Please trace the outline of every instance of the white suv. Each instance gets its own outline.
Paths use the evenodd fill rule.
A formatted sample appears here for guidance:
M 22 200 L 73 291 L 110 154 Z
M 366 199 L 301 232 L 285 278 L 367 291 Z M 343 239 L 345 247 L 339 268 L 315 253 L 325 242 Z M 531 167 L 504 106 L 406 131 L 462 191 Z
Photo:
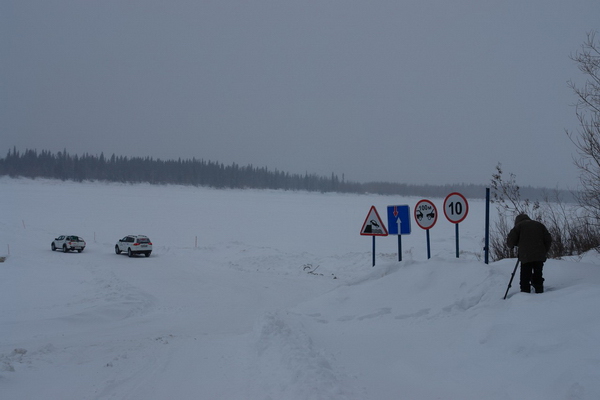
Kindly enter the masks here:
M 67 252 L 72 250 L 76 250 L 81 253 L 85 249 L 86 243 L 83 238 L 73 235 L 62 235 L 54 239 L 51 245 L 52 252 L 58 249 L 66 253 Z
M 148 237 L 144 235 L 129 235 L 119 240 L 115 246 L 115 250 L 116 254 L 121 254 L 121 252 L 127 252 L 127 255 L 130 257 L 137 254 L 143 254 L 147 257 L 151 256 L 152 250 L 152 243 Z

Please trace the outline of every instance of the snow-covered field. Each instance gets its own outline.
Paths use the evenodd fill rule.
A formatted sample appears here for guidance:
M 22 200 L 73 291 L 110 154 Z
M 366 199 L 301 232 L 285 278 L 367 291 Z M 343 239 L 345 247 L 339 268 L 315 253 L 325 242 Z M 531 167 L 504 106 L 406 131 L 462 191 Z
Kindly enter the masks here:
M 580 259 L 547 261 L 545 274 L 548 291 L 542 295 L 518 293 L 518 276 L 507 300 L 502 300 L 515 260 L 486 264 L 481 260 L 484 230 L 484 201 L 471 199 L 469 215 L 459 226 L 461 257 L 455 257 L 454 226 L 441 215 L 431 233 L 432 259 L 427 259 L 425 232 L 413 223 L 411 235 L 402 237 L 403 262 L 397 262 L 397 237 L 377 238 L 377 265 L 371 267 L 371 238 L 358 234 L 371 205 L 375 205 L 384 219 L 387 205 L 409 204 L 412 208 L 420 198 L 246 190 L 220 190 L 190 187 L 86 183 L 0 178 L 0 256 L 8 256 L 0 266 L 0 399 L 358 399 L 362 400 L 405 399 L 600 399 L 600 258 L 594 253 Z M 133 258 L 113 253 L 116 240 L 128 234 L 147 234 L 154 243 L 153 256 Z M 80 234 L 89 244 L 83 253 L 51 252 L 49 243 L 60 234 Z M 440 211 L 444 199 L 432 199 Z

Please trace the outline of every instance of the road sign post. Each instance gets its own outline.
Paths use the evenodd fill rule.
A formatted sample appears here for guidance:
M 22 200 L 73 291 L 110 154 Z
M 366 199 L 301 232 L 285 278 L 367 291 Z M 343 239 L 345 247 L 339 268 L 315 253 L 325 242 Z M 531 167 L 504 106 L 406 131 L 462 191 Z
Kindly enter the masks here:
M 427 250 L 427 259 L 431 258 L 430 243 L 430 239 L 429 230 L 434 226 L 437 221 L 437 209 L 433 203 L 429 200 L 423 199 L 418 202 L 415 207 L 414 213 L 415 221 L 422 229 L 426 230 Z
M 402 248 L 401 235 L 407 235 L 411 233 L 410 216 L 410 209 L 408 205 L 395 205 L 387 207 L 388 223 L 389 235 L 398 235 L 398 261 L 402 261 Z
M 379 215 L 374 205 L 371 207 L 363 224 L 360 234 L 363 235 L 372 236 L 372 266 L 375 267 L 375 236 L 388 236 L 388 232 Z
M 455 224 L 456 250 L 456 258 L 459 258 L 459 223 L 463 221 L 466 217 L 468 213 L 468 203 L 466 199 L 462 194 L 456 192 L 452 192 L 445 198 L 444 205 L 444 213 L 446 217 L 450 222 Z

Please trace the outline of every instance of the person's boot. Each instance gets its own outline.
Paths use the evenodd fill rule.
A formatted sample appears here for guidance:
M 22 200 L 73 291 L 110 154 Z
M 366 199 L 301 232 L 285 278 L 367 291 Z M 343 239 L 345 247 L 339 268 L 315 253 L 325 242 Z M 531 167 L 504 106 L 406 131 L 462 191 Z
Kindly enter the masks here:
M 520 291 L 523 292 L 527 293 L 531 293 L 531 288 L 528 284 L 527 286 L 520 286 Z
M 536 293 L 543 293 L 544 291 L 544 283 L 545 279 L 543 278 L 538 278 L 534 280 L 536 281 L 532 281 L 532 285 L 534 288 Z

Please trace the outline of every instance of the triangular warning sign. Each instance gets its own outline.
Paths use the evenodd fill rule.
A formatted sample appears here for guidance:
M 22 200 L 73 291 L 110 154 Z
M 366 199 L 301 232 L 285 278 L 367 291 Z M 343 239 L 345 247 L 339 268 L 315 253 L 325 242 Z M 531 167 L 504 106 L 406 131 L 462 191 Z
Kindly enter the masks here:
M 372 206 L 364 222 L 360 233 L 361 235 L 378 236 L 388 236 L 388 232 L 374 205 Z

